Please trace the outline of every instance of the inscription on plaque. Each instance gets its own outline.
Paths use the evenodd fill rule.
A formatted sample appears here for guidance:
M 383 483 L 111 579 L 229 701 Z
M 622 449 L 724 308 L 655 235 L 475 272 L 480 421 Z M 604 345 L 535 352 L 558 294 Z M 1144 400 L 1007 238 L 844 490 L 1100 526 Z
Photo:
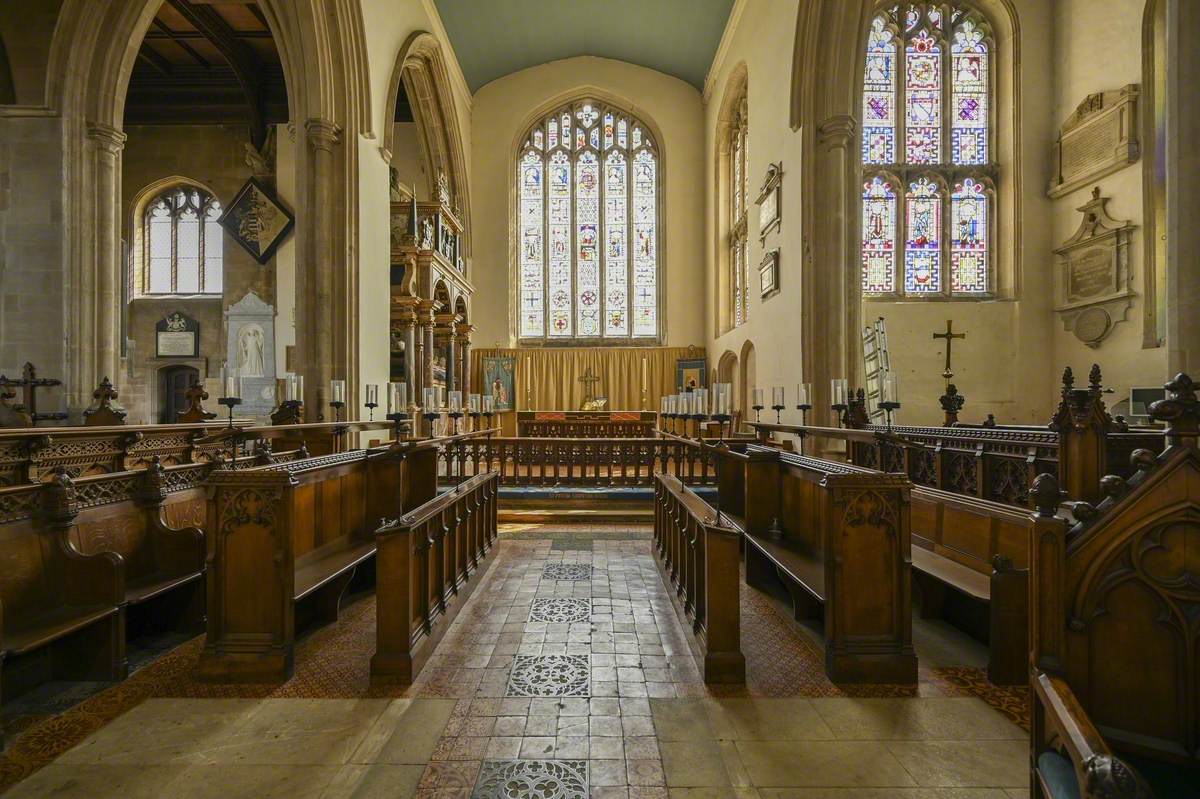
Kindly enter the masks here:
M 180 357 L 193 358 L 198 356 L 199 346 L 199 323 L 182 312 L 177 311 L 169 314 L 156 323 L 156 356 L 161 357 Z
M 1099 248 L 1093 248 L 1080 253 L 1068 262 L 1067 269 L 1069 283 L 1068 296 L 1073 299 L 1086 299 L 1096 297 L 1113 290 L 1113 268 L 1111 251 Z
M 1098 347 L 1117 323 L 1124 321 L 1132 302 L 1128 256 L 1128 246 L 1132 226 L 1126 221 L 1118 221 L 1106 214 L 1106 198 L 1101 197 L 1097 186 L 1089 202 L 1078 209 L 1083 216 L 1080 226 L 1074 235 L 1055 251 L 1060 260 L 1056 281 L 1058 299 L 1056 310 L 1062 317 L 1065 328 L 1090 347 Z
M 1137 98 L 1140 91 L 1135 83 L 1120 89 L 1089 95 L 1064 124 L 1052 150 L 1053 176 L 1048 189 L 1049 196 L 1057 198 L 1137 161 L 1140 151 L 1137 129 Z

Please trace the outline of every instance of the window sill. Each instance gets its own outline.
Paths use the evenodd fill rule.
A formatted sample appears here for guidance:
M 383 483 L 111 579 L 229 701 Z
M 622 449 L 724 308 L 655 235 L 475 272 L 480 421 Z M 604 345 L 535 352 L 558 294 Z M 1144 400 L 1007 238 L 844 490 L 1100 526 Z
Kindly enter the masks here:
M 865 294 L 860 298 L 865 302 L 871 302 L 901 304 L 942 303 L 973 303 L 996 302 L 1012 302 L 1017 298 L 992 294 L 970 295 L 946 295 L 924 296 L 888 295 L 869 295 Z
M 130 300 L 131 304 L 145 301 L 164 300 L 187 301 L 218 301 L 223 299 L 223 293 L 213 293 L 209 294 L 142 294 L 135 297 Z

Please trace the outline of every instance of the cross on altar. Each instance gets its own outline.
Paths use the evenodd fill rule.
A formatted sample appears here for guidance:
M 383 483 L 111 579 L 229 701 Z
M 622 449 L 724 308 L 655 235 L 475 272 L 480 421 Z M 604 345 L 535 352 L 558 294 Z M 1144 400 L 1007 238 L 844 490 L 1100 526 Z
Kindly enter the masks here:
M 946 331 L 943 333 L 935 333 L 931 336 L 935 339 L 943 339 L 946 341 L 945 362 L 945 367 L 943 372 L 943 376 L 947 381 L 955 375 L 951 369 L 951 357 L 952 341 L 955 339 L 965 339 L 966 333 L 956 333 L 952 332 L 952 320 L 946 320 Z
M 595 399 L 594 392 L 595 384 L 601 379 L 595 375 L 590 365 L 583 375 L 578 380 L 584 384 L 584 393 L 585 391 L 584 401 L 589 402 Z
M 21 379 L 17 380 L 9 379 L 0 373 L 0 393 L 7 399 L 15 398 L 14 388 L 21 387 L 23 391 L 23 412 L 29 415 L 31 423 L 35 425 L 40 421 L 53 421 L 67 419 L 67 414 L 59 412 L 53 413 L 42 413 L 37 410 L 37 389 L 62 385 L 58 379 L 38 378 L 36 368 L 32 363 L 27 362 L 24 366 Z

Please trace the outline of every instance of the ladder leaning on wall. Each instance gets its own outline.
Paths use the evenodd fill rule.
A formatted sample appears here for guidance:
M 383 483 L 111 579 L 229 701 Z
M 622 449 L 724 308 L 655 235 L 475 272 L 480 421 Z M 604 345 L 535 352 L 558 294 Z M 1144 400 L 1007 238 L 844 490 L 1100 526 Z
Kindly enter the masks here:
M 863 329 L 862 341 L 867 409 L 869 417 L 873 423 L 883 422 L 884 412 L 879 406 L 884 378 L 890 370 L 890 355 L 888 349 L 885 320 L 881 316 Z

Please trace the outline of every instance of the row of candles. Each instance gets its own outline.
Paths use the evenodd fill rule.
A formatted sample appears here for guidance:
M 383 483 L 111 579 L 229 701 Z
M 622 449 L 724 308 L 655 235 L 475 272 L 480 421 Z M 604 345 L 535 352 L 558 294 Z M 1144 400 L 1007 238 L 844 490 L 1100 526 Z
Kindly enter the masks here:
M 715 383 L 711 390 L 701 388 L 662 397 L 660 411 L 664 416 L 677 417 L 727 417 L 731 415 L 731 383 Z M 753 388 L 751 407 L 757 412 L 769 407 L 776 411 L 778 421 L 779 413 L 786 408 L 786 390 L 784 386 L 771 387 L 771 406 L 766 405 L 764 388 Z M 900 407 L 898 377 L 890 372 L 884 375 L 881 386 L 880 406 L 890 413 Z M 844 378 L 831 379 L 831 407 L 842 411 L 848 407 L 852 398 L 848 380 Z M 795 390 L 796 408 L 806 415 L 812 407 L 815 396 L 811 383 L 798 383 Z

